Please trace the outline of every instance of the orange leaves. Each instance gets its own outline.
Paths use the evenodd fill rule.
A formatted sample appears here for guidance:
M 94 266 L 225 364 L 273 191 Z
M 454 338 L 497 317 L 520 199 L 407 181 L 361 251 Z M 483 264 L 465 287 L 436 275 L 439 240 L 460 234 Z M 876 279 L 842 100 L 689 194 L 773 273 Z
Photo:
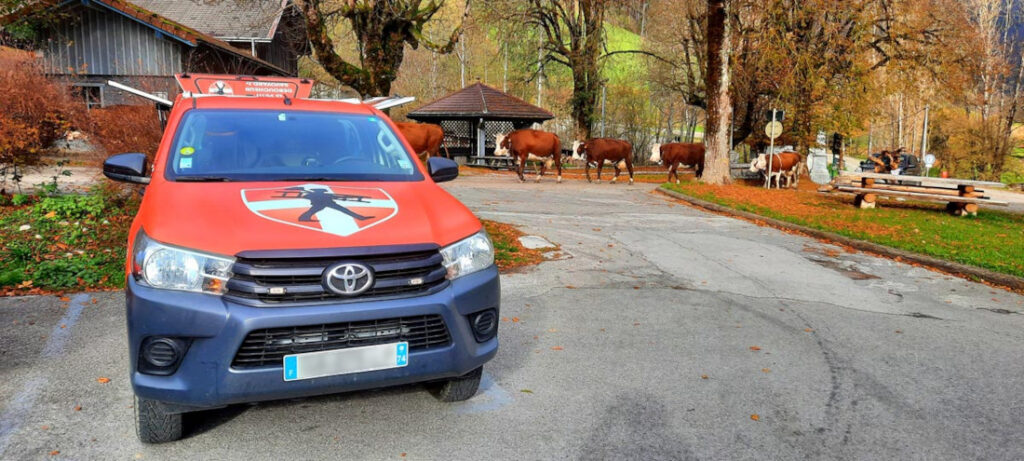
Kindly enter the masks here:
M 553 346 L 549 349 L 556 351 L 562 351 L 563 349 L 563 347 L 561 346 Z
M 709 379 L 709 378 L 707 374 L 703 374 L 700 376 L 702 380 L 705 380 Z
M 815 331 L 811 328 L 805 328 L 804 331 L 809 333 Z
M 104 377 L 100 377 L 96 379 L 97 382 L 101 384 L 106 384 L 110 382 L 111 381 L 110 378 Z
M 750 346 L 749 349 L 751 351 L 760 351 L 761 349 L 760 347 L 755 345 L 756 346 Z
M 63 296 L 58 299 L 62 302 L 70 302 L 70 297 L 64 296 Z
M 769 373 L 771 372 L 770 368 L 763 368 L 760 370 L 764 373 Z
M 80 411 L 82 410 L 82 406 L 80 405 L 76 405 L 73 409 L 73 411 Z
M 750 417 L 750 419 L 754 421 L 758 421 L 760 420 L 760 416 L 757 414 L 751 414 Z

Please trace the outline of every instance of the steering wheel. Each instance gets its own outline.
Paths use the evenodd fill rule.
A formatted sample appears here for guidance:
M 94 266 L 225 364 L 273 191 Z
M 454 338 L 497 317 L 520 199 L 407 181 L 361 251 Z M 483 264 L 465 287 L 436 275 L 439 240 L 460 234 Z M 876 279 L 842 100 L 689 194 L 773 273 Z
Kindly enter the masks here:
M 360 156 L 349 155 L 349 156 L 340 157 L 333 161 L 331 165 L 338 165 L 344 162 L 360 162 L 364 163 L 368 162 L 368 160 Z

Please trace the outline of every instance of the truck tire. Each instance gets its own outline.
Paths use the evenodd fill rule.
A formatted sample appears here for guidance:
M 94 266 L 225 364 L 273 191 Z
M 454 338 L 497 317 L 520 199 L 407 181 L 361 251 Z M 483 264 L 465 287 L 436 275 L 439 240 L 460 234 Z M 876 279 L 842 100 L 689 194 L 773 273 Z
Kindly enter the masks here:
M 140 441 L 151 444 L 171 442 L 180 439 L 183 433 L 182 414 L 172 414 L 164 412 L 157 402 L 135 396 L 136 433 Z
M 482 366 L 464 375 L 437 384 L 434 390 L 435 396 L 440 400 L 444 402 L 458 402 L 468 400 L 477 393 L 481 379 L 482 373 Z

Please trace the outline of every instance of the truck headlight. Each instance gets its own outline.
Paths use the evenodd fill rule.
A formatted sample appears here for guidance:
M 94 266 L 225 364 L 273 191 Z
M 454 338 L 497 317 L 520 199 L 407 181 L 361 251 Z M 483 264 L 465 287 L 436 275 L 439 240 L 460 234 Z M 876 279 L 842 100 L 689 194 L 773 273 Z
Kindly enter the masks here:
M 486 232 L 482 230 L 476 234 L 445 247 L 440 250 L 444 265 L 447 269 L 447 278 L 451 280 L 485 269 L 494 264 L 494 251 L 493 246 Z
M 231 276 L 231 270 L 234 260 L 226 257 L 207 254 L 163 244 L 150 238 L 140 231 L 133 247 L 132 272 L 136 280 L 154 288 L 205 293 L 219 295 L 226 291 L 226 282 Z

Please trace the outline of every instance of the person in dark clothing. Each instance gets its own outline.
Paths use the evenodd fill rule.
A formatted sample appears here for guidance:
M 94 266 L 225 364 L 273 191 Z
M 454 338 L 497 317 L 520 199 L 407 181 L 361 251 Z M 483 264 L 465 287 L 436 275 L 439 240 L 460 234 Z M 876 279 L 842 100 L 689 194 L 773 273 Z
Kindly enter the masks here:
M 358 220 L 363 221 L 374 218 L 371 216 L 364 216 L 356 213 L 338 204 L 335 200 L 340 199 L 346 199 L 350 196 L 340 196 L 336 194 L 332 194 L 323 189 L 309 189 L 294 188 L 300 191 L 299 197 L 310 201 L 310 208 L 299 217 L 297 221 L 304 222 L 312 222 L 315 214 L 326 209 L 332 209 L 341 212 Z

